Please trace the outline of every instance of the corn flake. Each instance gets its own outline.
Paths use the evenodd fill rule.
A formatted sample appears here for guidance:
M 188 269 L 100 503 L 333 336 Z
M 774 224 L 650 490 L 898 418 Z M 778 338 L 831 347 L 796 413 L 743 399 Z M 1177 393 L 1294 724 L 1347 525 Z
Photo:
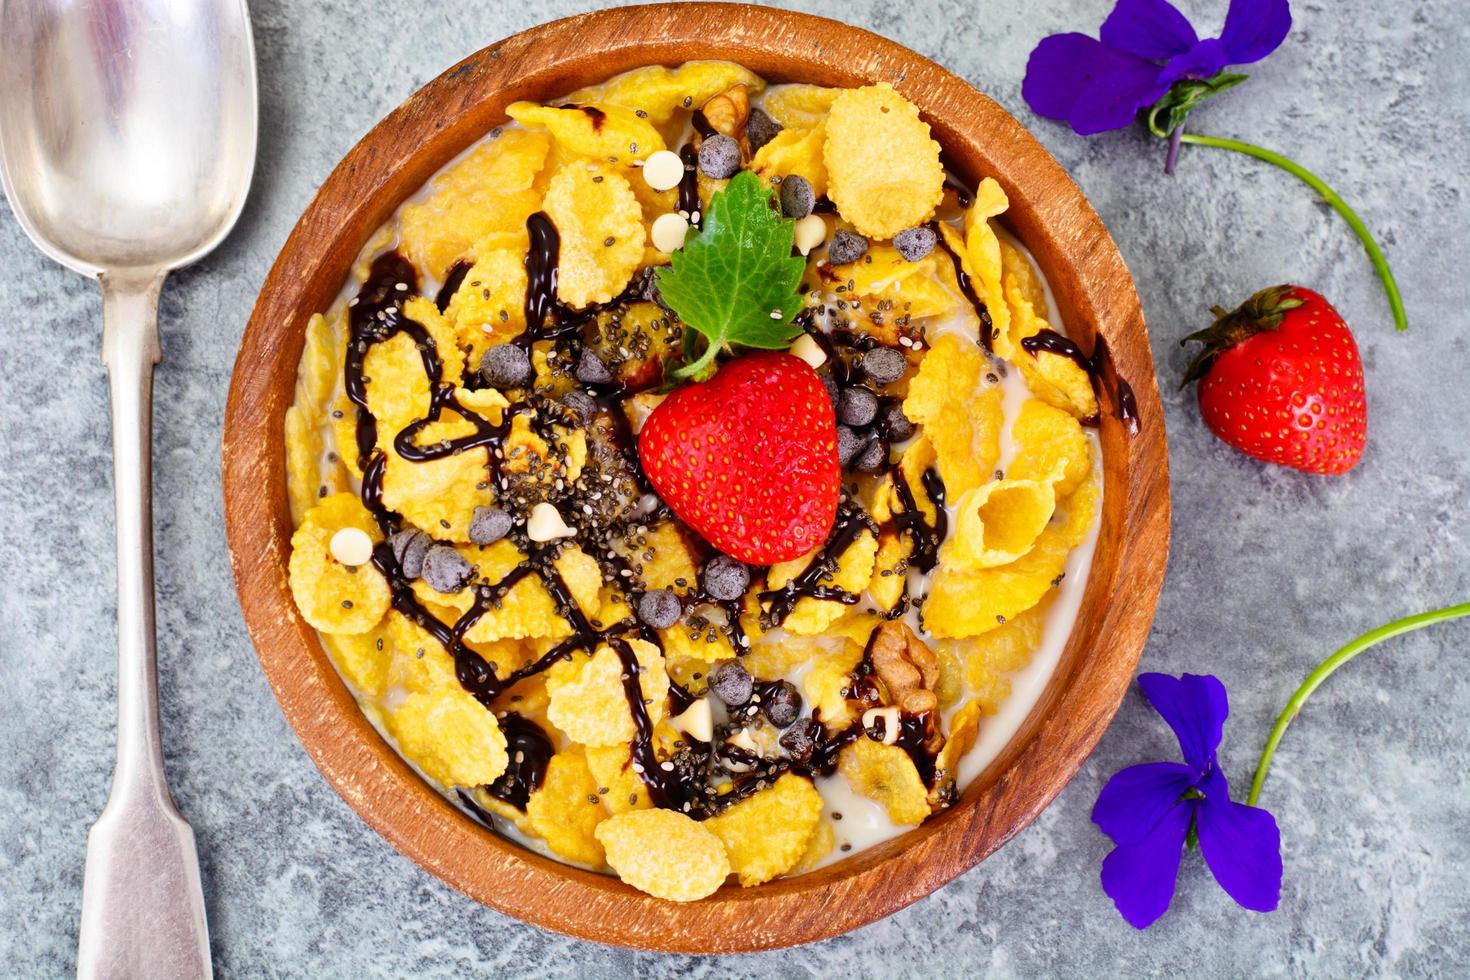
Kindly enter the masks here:
M 978 702 L 970 701 L 957 711 L 950 721 L 948 735 L 936 758 L 933 785 L 930 796 L 931 805 L 945 805 L 953 800 L 956 790 L 956 782 L 960 761 L 973 747 L 978 735 L 982 709 Z
M 575 309 L 610 301 L 626 286 L 642 260 L 646 238 L 641 209 L 627 180 L 609 167 L 570 164 L 559 169 L 548 186 L 543 207 L 559 233 L 561 241 L 557 289 L 559 299 Z
M 508 764 L 505 738 L 493 714 L 462 689 L 447 688 L 430 693 L 411 693 L 390 716 L 390 728 L 404 754 L 433 779 L 448 787 L 487 785 L 503 774 Z
M 755 886 L 787 872 L 802 858 L 812 834 L 821 819 L 823 800 L 808 778 L 786 773 L 768 788 L 760 791 L 706 821 L 705 826 L 723 841 L 731 867 L 743 887 Z
M 1021 346 L 1021 340 L 1051 328 L 1048 323 L 1036 314 L 1014 278 L 1008 278 L 1005 287 L 1006 298 L 1011 310 L 1011 334 L 1015 347 L 1015 361 L 1033 395 L 1081 420 L 1098 415 L 1098 404 L 1089 373 L 1068 356 L 1044 350 L 1032 354 Z
M 579 864 L 596 867 L 603 863 L 603 850 L 595 834 L 595 828 L 607 815 L 597 795 L 597 783 L 589 768 L 587 759 L 581 746 L 572 746 L 555 754 L 549 761 L 541 787 L 530 794 L 526 808 L 526 816 L 531 829 L 544 840 L 548 848 L 559 857 Z
M 581 657 L 556 664 L 548 671 L 547 685 L 550 701 L 547 710 L 547 719 L 574 741 L 589 746 L 605 746 L 631 743 L 637 732 L 622 681 L 623 661 L 611 647 L 602 644 L 591 658 Z M 658 648 L 644 641 L 635 639 L 628 641 L 642 670 L 639 681 L 650 720 L 656 723 L 664 717 L 669 680 Z
M 337 531 L 350 527 L 365 531 L 375 543 L 382 539 L 377 525 L 355 494 L 341 493 L 324 498 L 308 512 L 292 537 L 288 576 L 293 596 L 304 619 L 315 628 L 326 634 L 347 635 L 366 633 L 381 620 L 390 603 L 391 595 L 386 578 L 372 565 L 353 567 L 342 565 L 330 552 L 330 541 Z
M 612 817 L 597 825 L 595 835 L 605 849 L 607 862 L 625 883 L 656 897 L 679 902 L 698 900 L 715 892 L 730 874 L 730 865 L 722 841 L 702 824 L 683 814 L 663 809 L 629 811 Z
M 607 103 L 555 107 L 517 101 L 506 108 L 506 115 L 530 128 L 545 127 L 561 148 L 596 161 L 627 165 L 665 147 L 664 141 L 658 130 L 647 120 L 639 117 L 633 109 Z
M 446 308 L 446 316 L 453 325 L 455 343 L 466 352 L 467 364 L 476 368 L 485 350 L 521 334 L 525 329 L 525 299 L 527 287 L 524 250 L 512 247 L 482 249 Z
M 825 120 L 842 89 L 805 84 L 787 84 L 772 88 L 765 98 L 763 109 L 776 121 L 786 128 L 810 129 Z
M 1062 497 L 1072 493 L 1092 472 L 1091 449 L 1090 444 L 1077 419 L 1067 412 L 1034 398 L 1025 401 L 1012 424 L 1011 437 L 1016 451 L 1007 473 L 1013 478 L 1026 480 L 1049 479 L 1054 483 L 1056 495 Z
M 597 784 L 597 793 L 601 796 L 604 807 L 613 815 L 639 809 L 647 809 L 653 806 L 644 779 L 631 769 L 631 754 L 628 746 L 620 744 L 609 746 L 590 746 L 585 749 L 587 764 Z
M 669 121 L 677 110 L 698 107 L 710 98 L 737 84 L 743 84 L 752 92 L 759 92 L 765 84 L 758 76 L 741 66 L 728 61 L 693 60 L 673 69 L 658 65 L 640 68 L 618 75 L 604 84 L 576 92 L 567 100 L 574 103 L 591 102 L 607 103 L 633 110 L 642 110 L 652 122 L 659 124 Z
M 1056 495 L 1050 480 L 1021 480 L 1009 479 L 990 482 L 965 493 L 956 503 L 954 534 L 941 550 L 941 561 L 956 569 L 969 570 L 993 567 L 1014 561 L 1030 550 L 1056 510 Z
M 871 580 L 877 548 L 877 538 L 866 529 L 839 557 L 836 572 L 823 576 L 818 580 L 821 585 L 834 587 L 853 593 L 861 593 Z M 781 624 L 787 632 L 799 635 L 813 635 L 821 632 L 843 615 L 848 608 L 842 603 L 834 600 L 821 600 L 811 597 L 803 597 L 797 601 L 791 613 Z M 779 590 L 799 575 L 820 553 L 820 548 L 808 555 L 772 566 L 767 576 L 769 590 Z
M 886 745 L 865 737 L 860 737 L 840 752 L 838 769 L 857 793 L 882 804 L 892 822 L 899 825 L 917 825 L 930 815 L 931 810 L 927 789 L 907 752 L 895 745 Z
M 937 338 L 912 380 L 902 408 L 906 416 L 921 426 L 935 451 L 938 471 L 950 495 L 956 498 L 990 480 L 1000 453 L 1000 434 L 1004 421 L 1001 386 L 981 387 L 981 378 L 986 369 L 986 358 L 977 345 L 953 333 Z
M 758 150 L 750 161 L 750 168 L 767 180 L 795 175 L 803 177 L 811 184 L 814 194 L 820 197 L 828 192 L 828 171 L 824 161 L 825 127 L 821 123 L 810 129 L 784 129 Z
M 841 91 L 833 101 L 827 122 L 824 154 L 829 180 L 829 194 L 842 216 L 868 237 L 887 240 L 899 232 L 927 221 L 943 197 L 944 170 L 940 162 L 940 149 L 913 104 L 885 83 Z

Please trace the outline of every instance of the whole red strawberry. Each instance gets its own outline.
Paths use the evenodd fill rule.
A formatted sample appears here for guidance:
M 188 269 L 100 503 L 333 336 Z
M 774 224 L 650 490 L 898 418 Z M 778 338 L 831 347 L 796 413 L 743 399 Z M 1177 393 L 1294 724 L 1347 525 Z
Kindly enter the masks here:
M 639 435 L 639 456 L 649 481 L 677 515 L 714 547 L 745 563 L 763 565 L 800 557 L 823 544 L 832 527 L 839 498 L 840 481 L 834 411 L 824 386 L 808 364 L 784 352 L 762 352 L 743 355 L 723 365 L 711 379 L 675 390 L 648 417 Z
M 1320 294 L 1300 286 L 1282 285 L 1260 291 L 1231 313 L 1214 307 L 1217 320 L 1211 327 L 1185 338 L 1206 345 L 1187 370 L 1183 384 L 1199 380 L 1198 397 L 1202 419 L 1219 438 L 1251 457 L 1313 473 L 1336 474 L 1348 471 L 1359 461 L 1365 446 L 1367 419 L 1362 361 L 1353 335 L 1337 311 Z

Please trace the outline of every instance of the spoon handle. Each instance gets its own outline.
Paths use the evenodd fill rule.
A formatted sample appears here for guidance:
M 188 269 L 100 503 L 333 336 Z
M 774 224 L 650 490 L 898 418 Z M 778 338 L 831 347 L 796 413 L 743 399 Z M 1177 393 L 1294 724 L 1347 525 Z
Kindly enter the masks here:
M 209 978 L 212 972 L 201 882 L 193 832 L 174 806 L 165 781 L 158 715 L 152 549 L 151 472 L 152 371 L 160 358 L 156 321 L 163 270 L 131 275 L 103 275 L 104 313 L 103 359 L 109 374 L 112 416 L 117 539 L 118 674 L 117 758 L 110 800 L 89 834 L 84 884 L 78 960 L 79 978 Z

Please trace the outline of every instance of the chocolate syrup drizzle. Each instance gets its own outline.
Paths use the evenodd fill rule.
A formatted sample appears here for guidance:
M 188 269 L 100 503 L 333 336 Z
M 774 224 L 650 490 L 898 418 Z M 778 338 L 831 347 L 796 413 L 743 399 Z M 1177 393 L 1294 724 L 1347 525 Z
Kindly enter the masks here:
M 1103 387 L 1111 383 L 1116 416 L 1123 423 L 1130 434 L 1137 434 L 1139 427 L 1139 421 L 1136 397 L 1132 388 L 1118 373 L 1105 338 L 1098 335 L 1092 355 L 1086 355 L 1075 341 L 1050 329 L 1043 329 L 1036 334 L 1022 339 L 1021 347 L 1034 358 L 1040 351 L 1067 357 L 1087 373 L 1095 393 L 1101 396 Z M 1083 420 L 1083 424 L 1095 426 L 1100 422 L 1097 414 Z

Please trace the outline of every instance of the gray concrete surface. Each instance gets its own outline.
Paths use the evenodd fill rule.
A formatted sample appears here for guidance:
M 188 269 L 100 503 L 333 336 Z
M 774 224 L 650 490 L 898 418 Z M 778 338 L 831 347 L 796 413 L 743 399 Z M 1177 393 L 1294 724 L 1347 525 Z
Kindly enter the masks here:
M 296 218 L 331 167 L 373 122 L 453 61 L 496 38 L 584 7 L 588 0 L 432 3 L 254 0 L 263 95 L 258 181 L 238 230 L 213 257 L 170 279 L 160 315 L 166 359 L 158 374 L 156 456 L 159 617 L 165 735 L 172 787 L 200 840 L 214 951 L 221 976 L 637 975 L 642 976 L 1465 976 L 1470 973 L 1470 622 L 1419 634 L 1369 654 L 1329 683 L 1286 739 L 1264 799 L 1283 825 L 1286 877 L 1281 910 L 1264 916 L 1238 910 L 1214 884 L 1197 856 L 1186 859 L 1172 912 L 1143 935 L 1121 922 L 1096 882 L 1107 843 L 1087 819 L 1095 794 L 1113 770 L 1176 752 L 1166 731 L 1135 692 L 1078 778 L 1034 825 L 978 869 L 891 919 L 809 948 L 734 958 L 663 957 L 615 950 L 543 933 L 473 904 L 397 854 L 359 820 L 309 763 L 270 694 L 243 629 L 225 555 L 218 471 L 221 416 L 236 345 L 259 284 Z M 1290 152 L 1331 179 L 1379 232 L 1400 276 L 1413 328 L 1395 336 L 1367 261 L 1341 221 L 1290 178 L 1252 161 L 1211 150 L 1187 151 L 1176 178 L 1160 176 L 1161 147 L 1136 131 L 1084 140 L 1030 114 L 1018 95 L 1027 52 L 1043 34 L 1098 26 L 1108 0 L 856 2 L 796 4 L 881 31 L 962 74 L 1018 115 L 1066 165 L 1106 219 L 1140 285 L 1164 391 L 1174 490 L 1174 551 L 1145 669 L 1218 673 L 1233 695 L 1222 760 L 1241 789 L 1274 713 L 1309 667 L 1350 637 L 1391 617 L 1469 597 L 1470 343 L 1467 337 L 1470 16 L 1461 0 L 1299 0 L 1293 36 L 1246 86 L 1196 115 L 1199 130 L 1256 139 Z M 98 290 L 33 252 L 7 209 L 0 215 L 0 691 L 0 974 L 57 977 L 73 970 L 85 832 L 107 794 L 113 739 L 112 524 Z M 1254 464 L 1214 441 L 1176 385 L 1184 360 L 1175 341 L 1202 324 L 1206 308 L 1289 278 L 1320 288 L 1355 326 L 1367 366 L 1372 422 L 1367 459 L 1348 477 L 1322 481 Z M 1192 0 L 1183 6 L 1208 33 L 1222 20 L 1224 0 Z

